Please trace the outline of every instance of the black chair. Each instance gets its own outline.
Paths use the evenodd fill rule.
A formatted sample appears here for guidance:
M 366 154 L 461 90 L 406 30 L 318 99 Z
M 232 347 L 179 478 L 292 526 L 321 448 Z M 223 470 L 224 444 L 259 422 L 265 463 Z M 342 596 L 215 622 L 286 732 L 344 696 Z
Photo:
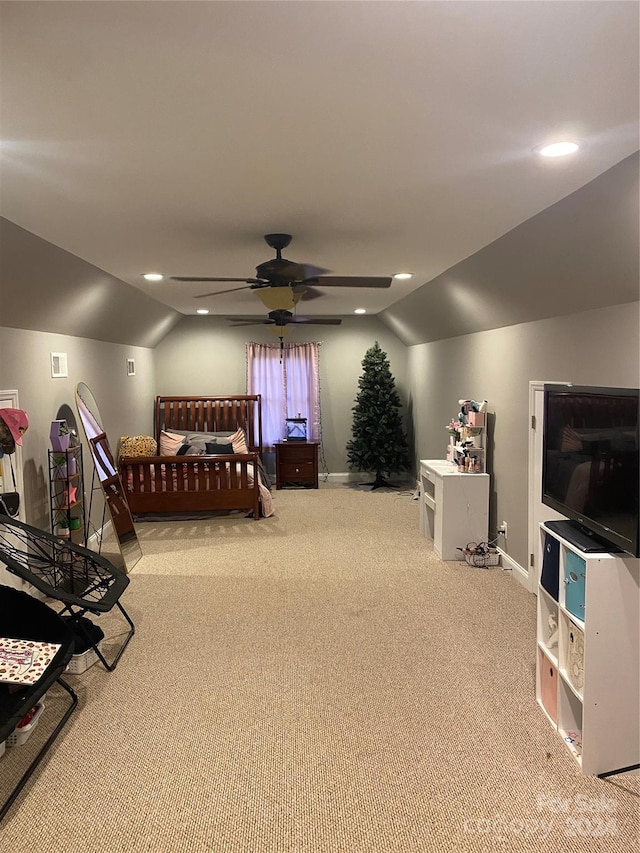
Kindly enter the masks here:
M 26 593 L 0 584 L 0 635 L 6 638 L 60 644 L 59 649 L 42 675 L 35 683 L 27 685 L 12 685 L 0 682 L 0 742 L 5 741 L 24 717 L 56 682 L 70 695 L 71 702 L 55 728 L 28 767 L 0 809 L 0 821 L 2 820 L 32 774 L 68 720 L 78 703 L 77 694 L 61 677 L 73 654 L 75 636 L 71 626 L 52 609 L 42 602 Z
M 134 624 L 118 600 L 130 582 L 128 576 L 105 558 L 95 552 L 4 515 L 0 515 L 0 559 L 8 570 L 33 586 L 43 594 L 64 604 L 58 615 L 67 617 L 78 637 L 83 638 L 85 648 L 92 648 L 106 669 L 113 671 L 135 631 Z M 94 635 L 87 627 L 86 613 L 99 614 L 108 612 L 116 605 L 130 628 L 111 662 L 107 662 Z

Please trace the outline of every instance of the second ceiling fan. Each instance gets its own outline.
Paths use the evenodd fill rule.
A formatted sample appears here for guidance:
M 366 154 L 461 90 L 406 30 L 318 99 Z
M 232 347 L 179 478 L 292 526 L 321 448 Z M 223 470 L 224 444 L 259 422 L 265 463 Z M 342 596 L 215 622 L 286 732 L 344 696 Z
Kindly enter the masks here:
M 278 309 L 268 312 L 268 320 L 256 321 L 248 321 L 241 317 L 228 318 L 232 326 L 246 326 L 265 325 L 274 326 L 279 329 L 291 325 L 340 325 L 343 321 L 338 318 L 323 318 L 311 319 L 295 316 L 290 310 Z
M 326 276 L 327 270 L 307 264 L 294 263 L 282 257 L 282 250 L 288 246 L 292 238 L 290 234 L 265 234 L 264 239 L 270 247 L 276 250 L 276 257 L 257 266 L 255 278 L 203 277 L 194 277 L 172 276 L 171 280 L 185 282 L 242 282 L 245 286 L 198 295 L 194 298 L 205 298 L 246 289 L 256 290 L 286 287 L 303 298 L 311 298 L 322 295 L 312 286 L 329 287 L 354 287 L 385 288 L 391 286 L 391 277 L 343 276 Z

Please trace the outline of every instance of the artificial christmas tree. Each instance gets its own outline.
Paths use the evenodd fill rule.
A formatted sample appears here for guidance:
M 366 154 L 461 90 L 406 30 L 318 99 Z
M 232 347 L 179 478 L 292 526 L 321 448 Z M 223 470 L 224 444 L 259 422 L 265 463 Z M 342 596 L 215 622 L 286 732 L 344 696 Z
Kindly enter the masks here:
M 387 357 L 377 342 L 366 352 L 362 363 L 363 373 L 359 380 L 359 391 L 353 411 L 352 439 L 347 443 L 347 456 L 350 468 L 375 473 L 375 480 L 371 490 L 390 485 L 384 478 L 385 474 L 398 473 L 409 468 L 409 449 L 400 414 L 401 401 L 395 387 L 395 381 L 390 369 Z

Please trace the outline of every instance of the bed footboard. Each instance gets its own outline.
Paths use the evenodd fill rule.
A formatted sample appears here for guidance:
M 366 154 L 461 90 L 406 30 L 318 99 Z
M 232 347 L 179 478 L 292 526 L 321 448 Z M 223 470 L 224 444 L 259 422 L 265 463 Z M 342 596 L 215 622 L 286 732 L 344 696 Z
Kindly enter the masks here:
M 258 476 L 258 457 L 256 453 L 211 456 L 180 456 L 122 457 L 119 463 L 120 474 L 132 514 L 161 513 L 173 514 L 182 512 L 228 510 L 243 510 L 252 511 L 254 520 L 260 520 L 260 496 Z

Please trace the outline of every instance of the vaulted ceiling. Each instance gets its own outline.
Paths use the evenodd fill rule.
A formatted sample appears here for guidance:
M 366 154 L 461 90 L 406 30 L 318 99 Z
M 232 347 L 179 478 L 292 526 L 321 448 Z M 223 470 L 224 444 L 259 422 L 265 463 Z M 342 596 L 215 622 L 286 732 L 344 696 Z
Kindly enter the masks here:
M 388 290 L 324 289 L 322 297 L 302 302 L 301 314 L 335 316 L 361 307 L 375 314 L 403 304 L 414 313 L 422 297 L 413 293 L 638 151 L 638 4 L 634 2 L 286 2 L 53 2 L 1 3 L 1 216 L 185 315 L 202 306 L 217 314 L 254 315 L 265 311 L 251 290 L 200 299 L 197 295 L 229 289 L 233 284 L 146 282 L 141 274 L 155 270 L 165 275 L 254 277 L 256 265 L 274 256 L 261 238 L 268 232 L 288 232 L 294 237 L 285 257 L 329 269 L 335 275 L 386 275 L 411 271 L 411 281 L 394 281 Z M 542 160 L 534 148 L 562 138 L 577 138 L 583 147 L 572 159 Z

